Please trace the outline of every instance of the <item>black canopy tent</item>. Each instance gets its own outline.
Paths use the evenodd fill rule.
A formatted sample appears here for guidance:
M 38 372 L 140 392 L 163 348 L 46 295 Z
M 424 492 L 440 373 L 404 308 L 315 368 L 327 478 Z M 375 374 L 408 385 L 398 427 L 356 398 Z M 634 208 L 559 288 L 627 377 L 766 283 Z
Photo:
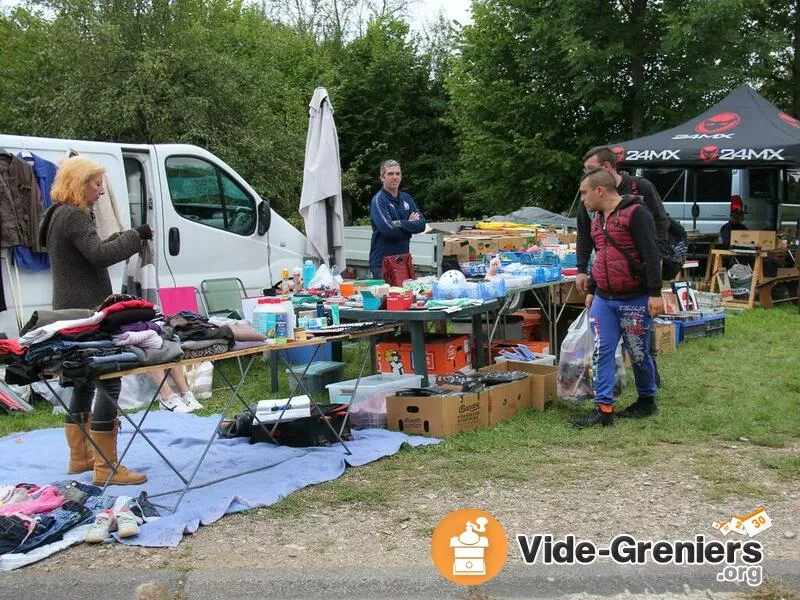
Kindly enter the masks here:
M 629 141 L 610 144 L 618 159 L 618 168 L 628 170 L 639 168 L 727 168 L 762 167 L 795 168 L 800 166 L 800 121 L 781 111 L 744 83 L 721 101 L 696 117 L 676 127 Z M 699 211 L 695 189 L 692 212 L 695 222 Z M 788 179 L 784 176 L 784 198 L 788 198 Z
M 800 121 L 781 111 L 744 83 L 724 99 L 700 115 L 676 127 L 648 136 L 610 145 L 624 168 L 649 167 L 704 167 L 708 166 L 737 168 L 744 167 L 800 167 Z

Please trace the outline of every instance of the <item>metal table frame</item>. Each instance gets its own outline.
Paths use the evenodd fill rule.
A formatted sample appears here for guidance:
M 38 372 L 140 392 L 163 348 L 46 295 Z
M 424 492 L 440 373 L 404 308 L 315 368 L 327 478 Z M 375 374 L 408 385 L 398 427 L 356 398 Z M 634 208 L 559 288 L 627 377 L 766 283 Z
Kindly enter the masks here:
M 174 513 L 188 491 L 205 487 L 223 481 L 265 469 L 271 464 L 196 484 L 192 484 L 212 444 L 219 434 L 219 430 L 235 400 L 239 400 L 246 411 L 251 414 L 256 424 L 261 427 L 273 442 L 279 445 L 273 435 L 294 398 L 299 392 L 307 395 L 313 408 L 318 408 L 316 403 L 305 387 L 304 378 L 320 347 L 327 342 L 370 337 L 393 331 L 396 327 L 384 325 L 347 334 L 340 334 L 284 345 L 262 345 L 203 357 L 145 366 L 103 374 L 97 377 L 98 381 L 117 378 L 125 376 L 164 370 L 164 375 L 137 423 L 128 413 L 120 408 L 117 399 L 106 396 L 117 409 L 119 414 L 130 423 L 134 431 L 121 453 L 118 453 L 118 465 L 122 463 L 136 436 L 141 436 L 184 484 L 182 488 L 151 494 L 150 499 L 180 493 L 173 507 L 156 504 Z M 145 420 L 158 399 L 160 391 L 169 376 L 169 369 L 202 363 L 207 361 L 212 362 L 213 368 L 230 390 L 231 394 L 212 433 L 191 473 L 188 478 L 172 463 L 142 429 Z M 307 362 L 301 375 L 293 374 L 299 386 L 291 394 L 272 427 L 261 421 L 243 398 L 240 392 L 256 356 L 287 349 L 314 346 L 314 352 Z M 245 366 L 240 369 L 239 381 L 234 385 L 216 363 L 229 358 L 239 358 L 250 357 Z M 96 453 L 109 465 L 111 472 L 103 486 L 103 492 L 110 484 L 111 479 L 116 471 L 116 467 L 92 439 L 84 423 L 78 424 L 81 431 Z M 342 425 L 337 432 L 328 420 L 324 420 L 347 454 L 352 454 L 342 436 L 353 403 L 348 408 Z M 68 412 L 68 407 L 59 394 L 50 384 L 45 373 L 40 377 L 62 407 Z M 356 392 L 364 372 L 370 352 L 366 351 L 355 387 Z M 98 393 L 106 394 L 104 390 L 98 385 Z M 285 358 L 281 357 L 285 364 L 289 366 Z
M 341 320 L 356 321 L 389 321 L 407 324 L 411 333 L 412 353 L 415 373 L 422 376 L 422 386 L 427 387 L 429 383 L 425 350 L 425 321 L 445 321 L 461 317 L 471 317 L 475 354 L 475 366 L 479 368 L 484 366 L 483 353 L 484 341 L 482 315 L 496 310 L 500 304 L 498 300 L 492 300 L 479 305 L 472 305 L 461 308 L 457 311 L 449 312 L 439 309 L 392 311 L 386 310 L 340 309 L 340 316 Z

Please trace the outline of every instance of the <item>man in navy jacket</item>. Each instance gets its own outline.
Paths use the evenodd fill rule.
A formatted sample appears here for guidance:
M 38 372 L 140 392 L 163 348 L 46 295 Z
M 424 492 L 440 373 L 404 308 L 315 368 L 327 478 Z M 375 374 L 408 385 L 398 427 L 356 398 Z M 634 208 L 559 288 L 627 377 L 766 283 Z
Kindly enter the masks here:
M 383 259 L 388 256 L 409 253 L 411 235 L 423 232 L 427 223 L 410 194 L 399 190 L 402 178 L 401 168 L 397 161 L 387 160 L 382 163 L 380 169 L 380 178 L 383 186 L 371 199 L 370 216 L 373 231 L 369 259 L 370 269 L 373 277 L 381 278 Z

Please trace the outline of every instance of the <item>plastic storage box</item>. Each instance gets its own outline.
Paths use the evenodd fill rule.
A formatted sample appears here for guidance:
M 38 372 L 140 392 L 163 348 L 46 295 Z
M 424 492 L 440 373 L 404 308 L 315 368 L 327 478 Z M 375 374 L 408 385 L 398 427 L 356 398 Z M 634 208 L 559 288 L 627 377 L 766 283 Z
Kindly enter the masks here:
M 279 356 L 283 357 L 291 365 L 304 365 L 310 361 L 312 356 L 314 357 L 314 362 L 323 361 L 330 361 L 332 357 L 332 343 L 326 343 L 319 348 L 314 355 L 315 346 L 302 346 L 298 348 L 282 350 L 279 351 Z
M 351 403 L 350 422 L 353 427 L 362 429 L 371 428 L 383 428 L 387 427 L 385 398 L 402 389 L 417 388 L 421 387 L 422 375 L 400 375 L 378 374 L 364 377 L 359 382 L 355 397 L 353 395 L 357 381 L 356 379 L 326 385 L 332 403 Z
M 697 320 L 686 322 L 676 322 L 677 338 L 679 343 L 683 342 L 687 340 L 718 335 L 724 335 L 726 315 L 721 314 L 702 318 Z
M 340 381 L 343 375 L 345 364 L 341 362 L 331 361 L 318 361 L 310 364 L 303 380 L 305 391 L 300 388 L 298 381 L 301 377 L 305 369 L 305 365 L 291 367 L 286 370 L 291 388 L 293 394 L 300 394 L 304 393 L 313 394 L 321 393 L 325 391 L 327 385 Z

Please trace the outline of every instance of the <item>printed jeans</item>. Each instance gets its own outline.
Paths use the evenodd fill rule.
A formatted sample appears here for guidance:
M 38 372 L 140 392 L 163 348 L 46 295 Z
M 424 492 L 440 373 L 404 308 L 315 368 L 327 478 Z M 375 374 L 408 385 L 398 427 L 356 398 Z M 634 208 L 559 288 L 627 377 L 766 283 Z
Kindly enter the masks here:
M 595 403 L 606 404 L 614 404 L 615 353 L 621 337 L 631 360 L 636 387 L 639 397 L 655 397 L 657 389 L 654 364 L 649 353 L 651 319 L 648 312 L 648 296 L 624 300 L 611 300 L 595 295 L 590 310 L 590 324 L 595 335 L 595 343 L 593 355 L 593 364 L 595 387 Z

